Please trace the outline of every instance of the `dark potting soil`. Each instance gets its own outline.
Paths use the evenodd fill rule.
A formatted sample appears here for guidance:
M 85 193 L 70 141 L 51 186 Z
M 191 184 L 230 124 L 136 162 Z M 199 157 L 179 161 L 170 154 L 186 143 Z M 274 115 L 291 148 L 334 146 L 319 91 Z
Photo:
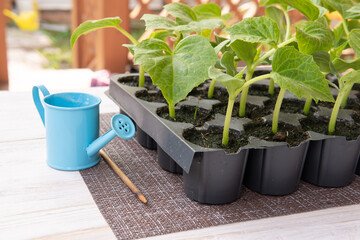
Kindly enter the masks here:
M 265 116 L 269 114 L 271 114 L 271 110 L 270 110 L 266 108 L 262 108 L 256 105 L 250 104 L 248 103 L 246 104 L 245 117 L 252 119 Z M 214 106 L 214 110 L 213 108 L 214 113 L 218 113 L 221 114 L 226 115 L 227 105 L 227 104 L 222 103 Z M 238 117 L 239 115 L 239 102 L 235 103 L 233 108 L 232 117 Z
M 343 121 L 337 120 L 335 128 L 335 132 L 331 135 L 340 136 L 345 136 L 347 140 L 356 140 L 360 134 L 360 123 L 359 121 L 355 121 L 355 123 L 351 123 L 347 121 Z M 328 129 L 329 119 L 320 119 L 315 117 L 311 114 L 310 113 L 308 117 L 301 120 L 300 121 L 302 128 L 305 131 L 312 131 L 328 135 Z
M 278 123 L 278 132 L 273 135 L 271 123 L 265 123 L 260 119 L 256 119 L 256 120 L 244 126 L 245 130 L 245 135 L 257 137 L 264 140 L 268 141 L 281 142 L 288 142 L 289 146 L 293 147 L 297 146 L 310 137 L 309 135 L 303 130 L 291 125 L 283 123 Z
M 166 101 L 162 94 L 160 90 L 153 90 L 151 91 L 144 90 L 136 92 L 135 96 L 140 99 L 150 102 L 157 102 L 166 103 Z
M 360 84 L 354 84 L 353 88 L 351 89 L 358 91 L 360 91 Z
M 260 96 L 264 96 L 277 99 L 276 98 L 279 92 L 279 88 L 274 88 L 274 95 L 269 94 L 268 90 L 268 86 L 264 85 L 256 85 L 254 84 L 250 86 L 248 93 L 248 95 Z
M 248 136 L 246 136 L 237 131 L 230 129 L 229 134 L 229 143 L 225 148 L 222 144 L 223 127 L 209 127 L 208 130 L 200 130 L 193 128 L 185 130 L 183 134 L 184 138 L 189 141 L 197 145 L 207 148 L 213 148 L 224 149 L 228 153 L 236 153 L 240 147 L 244 146 L 248 144 Z
M 303 114 L 303 111 L 305 103 L 306 102 L 294 99 L 283 99 L 283 100 L 280 111 L 286 113 L 296 113 Z M 265 103 L 266 108 L 270 110 L 273 110 L 275 107 L 276 102 L 277 98 L 271 98 L 270 100 Z M 312 113 L 316 111 L 316 106 L 314 102 L 313 102 L 311 107 L 310 108 L 310 113 Z
M 134 87 L 138 87 L 139 79 L 140 78 L 136 75 L 132 76 L 128 76 L 119 80 L 120 83 L 125 85 Z M 149 90 L 154 90 L 158 89 L 157 86 L 153 85 L 152 82 L 151 78 L 149 76 L 145 76 L 145 78 L 144 87 Z
M 267 74 L 271 73 L 271 70 L 255 70 L 252 77 L 254 77 L 252 78 Z
M 276 98 L 272 98 L 265 102 L 265 106 L 261 108 L 259 106 L 248 103 L 247 102 L 246 108 L 245 117 L 252 119 L 257 119 L 255 118 L 263 117 L 272 113 L 276 103 Z M 304 102 L 302 101 L 296 100 L 292 100 L 284 99 L 282 103 L 281 110 L 281 112 L 288 113 L 298 113 L 302 114 L 303 112 Z M 214 113 L 217 113 L 225 115 L 226 114 L 227 104 L 223 103 L 214 106 Z M 237 117 L 239 113 L 239 103 L 235 103 L 233 109 L 232 117 Z M 316 108 L 316 107 L 312 106 L 310 109 L 310 113 L 311 113 L 315 112 Z
M 355 122 L 360 124 L 360 111 L 355 111 L 357 112 L 353 112 L 355 113 L 351 115 L 352 118 Z
M 345 109 L 350 109 L 358 111 L 360 111 L 360 102 L 358 101 L 356 101 L 352 99 L 348 99 L 347 104 L 345 107 Z M 332 109 L 334 105 L 334 103 L 330 102 L 323 102 L 319 101 L 318 104 L 320 106 L 326 107 Z
M 225 88 L 215 87 L 212 99 L 214 99 L 218 100 L 222 102 L 227 102 L 228 100 L 228 94 Z M 209 99 L 208 96 L 208 89 L 200 88 L 196 88 L 188 95 L 194 96 L 200 99 Z
M 158 109 L 157 112 L 158 116 L 174 122 L 184 122 L 193 124 L 195 126 L 200 126 L 204 125 L 204 123 L 212 118 L 213 118 L 213 113 L 212 115 L 210 111 L 200 108 L 198 108 L 194 106 L 183 106 L 179 109 L 175 109 L 175 119 L 170 118 L 169 113 L 168 107 L 163 107 Z

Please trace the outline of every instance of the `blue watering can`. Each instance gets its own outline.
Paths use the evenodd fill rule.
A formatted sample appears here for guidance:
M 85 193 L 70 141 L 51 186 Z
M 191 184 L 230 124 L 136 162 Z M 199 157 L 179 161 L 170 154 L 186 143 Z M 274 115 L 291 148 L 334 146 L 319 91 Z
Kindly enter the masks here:
M 112 117 L 111 124 L 111 129 L 99 138 L 99 106 L 101 99 L 90 94 L 69 92 L 63 93 L 50 94 L 45 85 L 33 86 L 33 99 L 42 121 L 46 129 L 47 163 L 50 167 L 60 170 L 71 171 L 85 169 L 94 166 L 100 161 L 100 156 L 97 152 L 116 136 L 125 139 L 131 139 L 135 134 L 135 127 L 132 121 L 126 116 L 121 114 L 117 114 Z M 39 91 L 43 94 L 44 97 L 41 101 Z

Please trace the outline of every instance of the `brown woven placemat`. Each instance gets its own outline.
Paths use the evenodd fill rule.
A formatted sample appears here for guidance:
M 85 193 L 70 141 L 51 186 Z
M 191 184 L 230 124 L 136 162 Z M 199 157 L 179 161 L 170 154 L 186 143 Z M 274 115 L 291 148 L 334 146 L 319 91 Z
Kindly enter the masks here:
M 157 156 L 156 151 L 144 149 L 134 139 L 126 140 L 115 138 L 104 149 L 110 157 L 145 195 L 148 200 L 148 205 L 142 204 L 103 160 L 98 165 L 89 169 L 80 171 L 82 176 L 90 191 L 98 207 L 118 239 L 134 239 L 183 231 L 202 228 L 217 225 L 297 213 L 360 203 L 360 178 L 357 176 L 351 185 L 343 188 L 321 188 L 302 182 L 298 191 L 288 196 L 276 197 L 260 195 L 245 188 L 240 199 L 230 204 L 222 205 L 204 205 L 193 201 L 186 197 L 183 191 L 182 176 L 166 172 L 157 163 Z M 103 114 L 101 118 L 101 134 L 110 129 L 110 121 L 112 114 Z

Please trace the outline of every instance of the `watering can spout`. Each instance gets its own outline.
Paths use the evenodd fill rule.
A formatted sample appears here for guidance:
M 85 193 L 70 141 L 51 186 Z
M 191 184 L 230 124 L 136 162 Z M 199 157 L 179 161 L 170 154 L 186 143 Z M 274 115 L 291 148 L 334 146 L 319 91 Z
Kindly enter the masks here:
M 89 157 L 94 155 L 95 154 L 103 147 L 108 143 L 114 138 L 117 136 L 124 139 L 128 139 L 132 138 L 135 134 L 135 127 L 132 121 L 126 116 L 122 114 L 117 114 L 112 117 L 111 124 L 112 129 L 111 129 L 103 135 L 98 138 L 91 143 L 87 148 L 86 150 Z

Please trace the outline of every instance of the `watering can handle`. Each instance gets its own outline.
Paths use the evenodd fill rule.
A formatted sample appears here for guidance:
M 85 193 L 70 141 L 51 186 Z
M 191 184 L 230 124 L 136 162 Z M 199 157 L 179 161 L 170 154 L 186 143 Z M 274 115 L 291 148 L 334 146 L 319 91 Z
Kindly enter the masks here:
M 40 96 L 39 91 L 41 91 L 44 97 L 50 94 L 47 88 L 43 85 L 37 85 L 39 86 L 34 86 L 32 90 L 33 100 L 36 107 L 38 111 L 44 126 L 45 126 L 45 121 L 44 108 L 42 103 L 40 99 Z

